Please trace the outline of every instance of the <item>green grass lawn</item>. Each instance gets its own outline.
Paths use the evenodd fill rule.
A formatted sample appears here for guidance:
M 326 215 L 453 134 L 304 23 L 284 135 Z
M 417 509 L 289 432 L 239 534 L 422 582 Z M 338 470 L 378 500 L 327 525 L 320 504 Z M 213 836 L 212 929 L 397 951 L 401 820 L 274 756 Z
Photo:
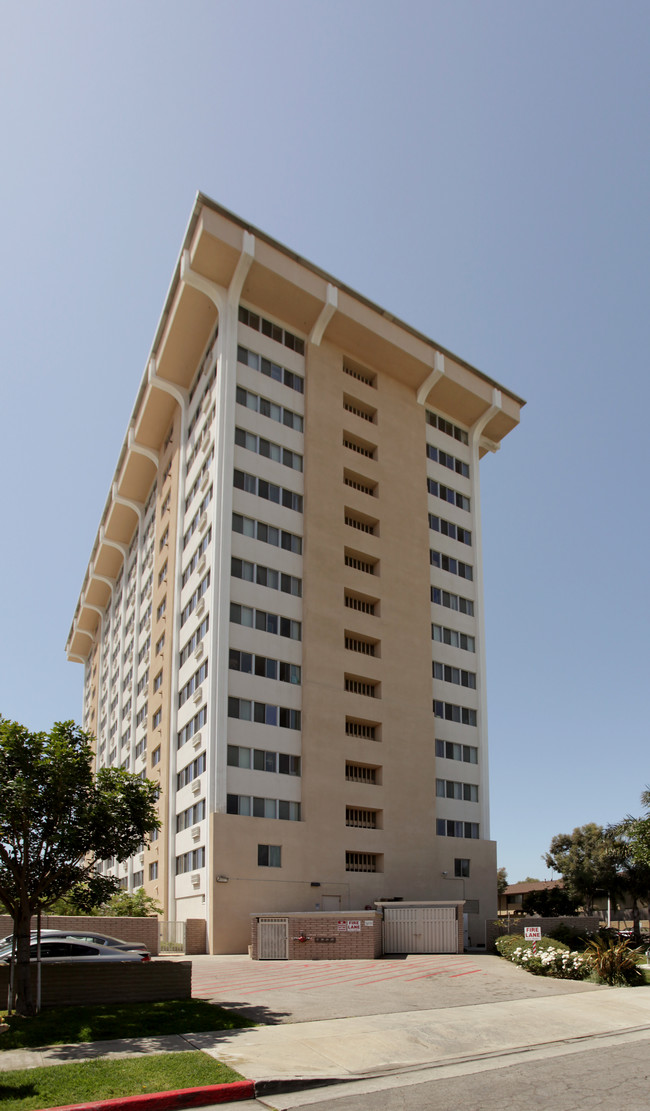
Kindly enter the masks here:
M 9 1023 L 10 1029 L 0 1034 L 0 1071 L 2 1067 L 2 1050 L 133 1037 L 152 1036 L 238 1028 L 256 1025 L 250 1020 L 203 1000 L 192 999 L 160 1002 L 48 1008 L 32 1018 L 24 1018 L 14 1015 L 7 1018 L 5 1012 L 0 1012 L 3 1021 Z
M 202 1052 L 152 1055 L 135 1059 L 99 1060 L 16 1071 L 5 1072 L 0 1075 L 0 1105 L 3 1111 L 25 1111 L 127 1096 L 231 1082 L 242 1079 L 237 1073 Z

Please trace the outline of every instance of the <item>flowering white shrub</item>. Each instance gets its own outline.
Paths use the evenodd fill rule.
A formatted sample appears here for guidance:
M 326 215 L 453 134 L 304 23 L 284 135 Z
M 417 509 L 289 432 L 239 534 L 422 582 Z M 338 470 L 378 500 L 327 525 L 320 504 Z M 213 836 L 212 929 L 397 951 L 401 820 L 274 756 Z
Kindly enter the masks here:
M 578 952 L 573 952 L 563 947 L 545 946 L 541 944 L 534 953 L 532 946 L 521 946 L 508 950 L 504 946 L 501 954 L 514 963 L 535 975 L 547 975 L 559 978 L 581 980 L 588 976 L 591 970 L 592 964 L 591 960 Z

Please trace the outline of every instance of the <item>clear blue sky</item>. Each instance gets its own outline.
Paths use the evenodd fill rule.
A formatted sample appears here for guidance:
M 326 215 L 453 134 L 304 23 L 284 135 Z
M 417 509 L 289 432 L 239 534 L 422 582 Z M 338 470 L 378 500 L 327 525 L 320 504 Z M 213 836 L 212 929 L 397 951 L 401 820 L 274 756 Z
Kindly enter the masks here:
M 650 5 L 646 2 L 478 0 L 321 0 L 202 0 L 95 3 L 5 1 L 0 7 L 0 112 L 2 116 L 0 327 L 1 394 L 0 713 L 37 728 L 81 714 L 82 667 L 65 661 L 64 646 L 95 533 L 196 190 L 200 189 L 527 398 L 522 424 L 482 467 L 488 658 L 493 836 L 511 881 L 547 873 L 540 859 L 553 835 L 592 820 L 604 824 L 637 810 L 648 767 L 649 611 L 648 540 L 649 268 Z

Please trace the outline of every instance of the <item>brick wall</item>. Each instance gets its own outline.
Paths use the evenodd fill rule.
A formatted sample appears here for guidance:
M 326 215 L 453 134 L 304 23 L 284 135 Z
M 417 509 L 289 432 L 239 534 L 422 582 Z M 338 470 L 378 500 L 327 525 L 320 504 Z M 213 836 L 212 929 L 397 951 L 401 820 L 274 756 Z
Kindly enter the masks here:
M 154 917 L 117 917 L 41 915 L 41 929 L 69 929 L 75 931 L 89 930 L 115 937 L 125 941 L 139 941 L 145 944 L 152 956 L 158 955 L 158 919 Z M 13 932 L 13 922 L 10 916 L 0 916 L 0 938 L 7 936 Z M 32 929 L 37 929 L 37 920 L 32 918 Z
M 546 918 L 531 916 L 517 916 L 509 919 L 509 929 L 500 923 L 490 922 L 486 923 L 486 950 L 495 951 L 495 940 L 502 936 L 524 934 L 524 927 L 541 927 L 542 936 L 546 936 L 559 925 L 562 924 L 580 933 L 596 931 L 603 924 L 597 916 L 565 917 L 552 917 Z
M 186 944 L 185 953 L 188 955 L 194 955 L 205 954 L 207 951 L 207 923 L 205 919 L 187 919 L 186 924 Z
M 289 947 L 289 960 L 344 960 L 373 959 L 382 955 L 382 917 L 373 911 L 363 911 L 355 913 L 337 912 L 311 914 L 299 912 L 251 916 L 251 957 L 258 960 L 258 918 L 288 919 Z M 353 929 L 348 929 L 348 923 L 353 923 Z M 301 936 L 307 940 L 300 941 Z
M 112 962 L 85 964 L 42 964 L 42 1007 L 132 1002 L 151 1002 L 191 998 L 191 962 L 157 960 L 153 962 Z M 0 967 L 0 999 L 6 1001 L 10 965 L 2 963 Z M 36 997 L 36 966 L 31 965 L 34 1000 Z

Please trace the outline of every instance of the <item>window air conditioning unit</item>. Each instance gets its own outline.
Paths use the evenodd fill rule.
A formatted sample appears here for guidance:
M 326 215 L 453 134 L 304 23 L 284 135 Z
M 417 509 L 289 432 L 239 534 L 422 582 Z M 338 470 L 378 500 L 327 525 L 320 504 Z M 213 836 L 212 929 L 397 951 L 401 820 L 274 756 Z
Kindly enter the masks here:
M 200 573 L 205 567 L 207 562 L 206 554 L 205 556 L 205 552 L 201 557 L 198 563 L 197 569 Z
M 201 746 L 202 740 L 202 736 L 200 732 L 195 734 L 193 741 L 193 745 L 196 750 Z
M 204 531 L 206 527 L 208 522 L 208 518 L 207 513 L 203 513 L 198 523 L 198 527 L 199 531 Z
M 200 826 L 196 825 L 196 826 L 192 827 L 191 832 L 192 839 L 196 841 L 200 838 Z
M 203 654 L 204 650 L 203 641 L 197 647 L 194 653 L 194 659 L 199 660 Z
M 202 686 L 199 686 L 195 692 L 193 697 L 196 704 L 202 701 L 203 695 Z
M 139 862 L 142 866 L 144 863 L 144 853 L 140 853 L 139 856 Z
M 202 412 L 207 413 L 211 407 L 212 397 L 210 392 L 208 392 L 205 397 L 202 404 Z
M 204 612 L 205 606 L 205 601 L 202 597 L 198 603 L 196 607 L 196 615 L 199 616 Z
M 201 481 L 201 489 L 205 489 L 210 481 L 210 469 L 208 468 L 205 473 Z
M 200 873 L 193 873 L 191 876 L 191 883 L 193 887 L 198 887 L 200 884 Z
M 200 793 L 201 787 L 201 781 L 198 777 L 191 782 L 191 787 L 192 793 L 196 794 Z
M 207 454 L 212 446 L 212 442 L 210 437 L 206 436 L 205 442 L 203 448 L 204 454 Z

